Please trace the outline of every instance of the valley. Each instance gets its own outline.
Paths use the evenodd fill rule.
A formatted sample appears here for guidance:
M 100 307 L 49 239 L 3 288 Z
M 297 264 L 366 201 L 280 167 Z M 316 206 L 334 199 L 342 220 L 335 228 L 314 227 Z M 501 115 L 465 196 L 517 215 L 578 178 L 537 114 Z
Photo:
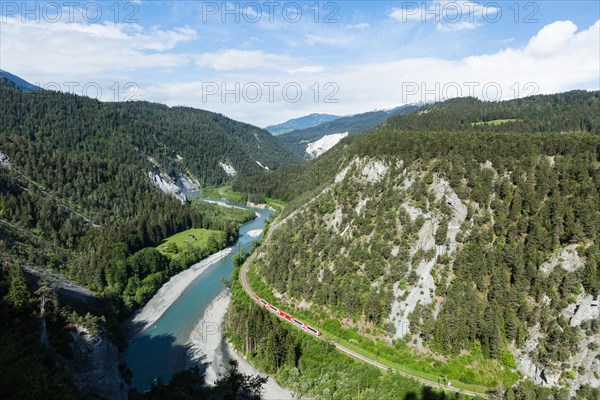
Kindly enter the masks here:
M 130 0 L 109 2 L 4 1 L 0 7 L 0 400 L 600 400 L 600 3 L 587 1 L 501 2 L 434 0 L 419 2 L 369 1 L 251 2 Z
M 30 251 L 60 267 L 54 269 L 94 289 L 103 299 L 103 306 L 78 303 L 84 317 L 68 316 L 57 307 L 55 318 L 71 320 L 83 339 L 78 348 L 86 348 L 112 370 L 127 371 L 123 378 L 111 378 L 109 397 L 149 398 L 177 386 L 180 373 L 198 373 L 218 391 L 237 374 L 226 365 L 232 359 L 252 374 L 267 373 L 267 394 L 328 397 L 327 384 L 316 383 L 315 368 L 334 368 L 343 382 L 361 370 L 366 381 L 337 390 L 350 396 L 369 398 L 369 387 L 428 398 L 437 390 L 448 396 L 494 397 L 500 391 L 516 394 L 532 382 L 537 392 L 586 398 L 598 384 L 598 300 L 597 237 L 598 139 L 593 111 L 598 105 L 598 92 L 575 92 L 529 99 L 536 109 L 519 100 L 495 104 L 462 99 L 424 106 L 419 112 L 399 114 L 369 132 L 331 143 L 310 161 L 238 175 L 225 157 L 217 165 L 227 177 L 223 186 L 205 186 L 189 166 L 169 172 L 159 165 L 157 153 L 131 159 L 128 172 L 153 206 L 146 211 L 116 207 L 117 214 L 106 214 L 99 202 L 80 202 L 41 171 L 21 162 L 26 137 L 11 135 L 2 150 L 7 194 L 4 204 L 46 204 L 62 212 L 53 217 L 77 221 L 81 233 L 62 243 L 63 223 L 57 231 L 39 229 L 44 220 L 26 224 L 15 215 L 4 223 L 7 266 Z M 324 333 L 315 339 L 261 307 L 252 297 L 255 293 Z M 73 154 L 86 154 L 86 144 L 56 141 L 38 143 L 40 155 L 45 146 L 82 148 L 62 155 L 68 164 Z M 80 387 L 99 373 L 92 368 L 74 382 Z M 266 221 L 272 211 L 245 207 L 246 203 L 262 204 L 278 214 L 278 219 Z M 119 357 L 105 335 L 116 337 L 124 353 Z M 580 113 L 587 115 L 592 132 L 581 131 Z M 41 244 L 53 242 L 57 252 L 41 252 Z M 33 257 L 25 269 L 41 274 Z M 556 98 L 568 98 L 569 107 L 556 106 Z M 127 317 L 123 335 L 114 323 Z M 99 148 L 96 170 L 101 171 L 103 148 Z M 201 186 L 203 195 L 231 200 L 235 203 L 197 196 Z M 492 118 L 518 112 L 519 119 Z M 61 295 L 61 301 L 75 305 L 77 301 Z M 480 112 L 489 123 L 475 123 Z M 237 351 L 259 369 L 252 369 Z M 90 270 L 89 262 L 105 267 Z M 179 150 L 174 162 L 185 160 Z M 554 112 L 554 120 L 540 118 Z M 128 190 L 111 183 L 112 190 Z M 8 279 L 22 281 L 15 272 Z M 448 121 L 463 121 L 449 128 Z

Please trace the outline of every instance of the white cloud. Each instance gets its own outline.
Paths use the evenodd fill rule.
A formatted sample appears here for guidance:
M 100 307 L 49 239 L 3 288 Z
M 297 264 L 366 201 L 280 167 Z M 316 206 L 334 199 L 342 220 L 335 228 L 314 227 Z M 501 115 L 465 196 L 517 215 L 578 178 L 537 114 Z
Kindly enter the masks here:
M 210 68 L 218 72 L 225 72 L 229 73 L 237 71 L 246 74 L 259 69 L 262 73 L 266 70 L 291 74 L 314 74 L 322 72 L 324 69 L 321 65 L 308 64 L 303 60 L 284 55 L 269 53 L 259 50 L 250 50 L 227 49 L 212 53 L 206 53 L 201 55 L 196 58 L 196 65 L 201 68 Z
M 400 22 L 417 21 L 422 21 L 422 8 L 418 7 L 414 7 L 400 8 L 394 7 L 389 14 L 390 17 L 395 20 Z
M 110 83 L 127 77 L 154 82 L 140 85 L 140 91 L 135 98 L 175 105 L 188 105 L 220 112 L 231 117 L 260 125 L 265 125 L 312 112 L 323 112 L 346 115 L 406 102 L 412 102 L 454 95 L 445 89 L 455 84 L 463 91 L 459 95 L 470 95 L 465 83 L 476 82 L 474 95 L 482 97 L 482 87 L 487 84 L 500 85 L 503 99 L 532 93 L 524 87 L 529 82 L 533 82 L 542 94 L 580 88 L 598 89 L 600 66 L 600 21 L 580 31 L 572 21 L 558 21 L 545 26 L 522 47 L 507 48 L 492 54 L 471 56 L 456 60 L 437 58 L 408 58 L 364 64 L 321 65 L 313 60 L 259 50 L 228 49 L 196 55 L 176 52 L 177 45 L 197 38 L 196 31 L 186 27 L 170 29 L 144 28 L 138 25 L 64 23 L 48 24 L 25 23 L 9 18 L 2 26 L 0 49 L 1 68 L 34 82 L 63 81 L 91 82 L 101 78 Z M 201 96 L 203 82 L 190 77 L 182 67 L 195 65 L 203 68 L 200 79 L 226 83 L 229 87 L 250 82 L 279 82 L 274 101 L 270 103 L 267 88 L 259 102 L 222 100 L 218 95 L 204 101 Z M 309 36 L 298 35 L 298 41 L 307 40 L 311 44 L 352 45 L 352 32 L 342 28 L 341 32 L 329 34 L 308 32 Z M 286 102 L 281 95 L 281 88 L 287 83 L 299 84 L 304 92 L 298 103 Z M 324 103 L 325 98 L 335 92 L 335 86 L 325 87 L 328 82 L 334 83 L 340 90 L 333 96 L 339 103 Z M 418 89 L 414 95 L 407 96 L 406 83 L 413 83 Z M 183 72 L 180 82 L 172 82 Z M 169 77 L 161 80 L 167 72 Z
M 436 30 L 443 32 L 449 32 L 467 30 L 473 30 L 479 27 L 480 24 L 473 22 L 464 21 L 460 21 L 460 22 L 448 24 L 441 24 L 443 23 L 436 24 Z
M 526 50 L 532 54 L 543 55 L 551 54 L 562 48 L 574 38 L 577 27 L 572 21 L 558 21 L 554 23 L 546 26 L 545 25 L 536 36 L 532 38 L 527 46 Z
M 324 67 L 317 65 L 306 65 L 308 66 L 304 66 L 294 69 L 292 69 L 288 70 L 289 73 L 294 74 L 315 74 L 320 73 L 324 71 Z
M 136 35 L 133 39 L 133 43 L 137 48 L 158 51 L 165 51 L 173 49 L 177 44 L 194 40 L 197 38 L 196 31 L 188 27 L 176 28 L 169 31 L 160 30 L 159 28 L 155 27 L 150 30 L 149 32 Z
M 370 24 L 365 22 L 364 23 L 352 24 L 346 25 L 345 28 L 350 29 L 354 29 L 361 30 L 368 29 L 370 26 Z
M 450 97 L 472 95 L 488 100 L 513 98 L 538 93 L 553 93 L 578 88 L 599 89 L 600 53 L 600 20 L 585 30 L 577 31 L 569 21 L 560 21 L 544 26 L 523 48 L 509 48 L 490 55 L 475 55 L 457 60 L 434 58 L 422 58 L 402 59 L 390 62 L 363 64 L 350 64 L 334 69 L 316 70 L 314 74 L 291 76 L 285 71 L 267 75 L 261 74 L 232 76 L 226 85 L 233 87 L 234 82 L 256 82 L 273 81 L 282 84 L 275 90 L 275 102 L 269 102 L 266 89 L 260 102 L 254 103 L 245 101 L 235 102 L 230 99 L 223 100 L 218 95 L 206 102 L 200 102 L 198 94 L 201 82 L 181 84 L 183 86 L 163 85 L 152 88 L 144 94 L 150 98 L 172 104 L 189 104 L 223 113 L 234 118 L 260 125 L 265 125 L 312 112 L 325 112 L 344 115 L 382 108 L 390 104 L 397 104 Z M 292 80 L 303 88 L 303 98 L 297 103 L 282 101 L 281 87 Z M 324 103 L 324 96 L 334 91 L 323 88 L 328 81 L 334 83 L 340 91 L 333 97 L 339 99 L 339 103 Z M 315 81 L 319 83 L 319 99 L 315 103 L 314 94 Z
M 209 67 L 217 71 L 226 71 L 269 68 L 274 68 L 279 69 L 283 67 L 289 66 L 295 63 L 291 57 L 287 56 L 267 53 L 261 50 L 248 50 L 228 49 L 213 53 L 205 53 L 196 58 L 196 65 L 200 67 Z
M 25 76 L 29 79 L 39 82 L 62 80 L 63 81 L 109 79 L 116 79 L 117 71 L 163 67 L 171 68 L 189 64 L 192 58 L 184 53 L 171 52 L 178 44 L 194 40 L 196 36 L 195 30 L 185 27 L 168 30 L 162 30 L 156 27 L 146 30 L 138 24 L 94 24 L 61 22 L 51 23 L 43 20 L 39 22 L 31 21 L 21 22 L 19 18 L 6 17 L 3 22 L 0 51 L 1 68 Z
M 338 35 L 324 35 L 306 34 L 304 42 L 312 46 L 319 44 L 327 45 L 332 46 L 345 46 L 351 44 L 351 37 Z

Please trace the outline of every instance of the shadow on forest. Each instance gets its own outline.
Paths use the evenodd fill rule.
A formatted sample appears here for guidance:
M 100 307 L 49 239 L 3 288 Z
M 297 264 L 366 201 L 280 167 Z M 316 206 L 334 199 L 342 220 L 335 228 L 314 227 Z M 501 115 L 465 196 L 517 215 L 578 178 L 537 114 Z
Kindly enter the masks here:
M 430 387 L 424 386 L 421 391 L 420 394 L 412 391 L 408 393 L 404 396 L 404 400 L 448 400 L 455 397 L 453 396 L 449 396 L 444 392 L 438 392 Z
M 109 304 L 103 299 L 93 294 L 89 289 L 72 282 L 60 274 L 54 271 L 31 265 L 25 265 L 22 270 L 29 284 L 33 291 L 37 290 L 43 281 L 47 281 L 55 290 L 58 300 L 61 305 L 66 305 L 77 312 L 81 315 L 89 312 L 95 315 L 99 315 L 106 314 Z

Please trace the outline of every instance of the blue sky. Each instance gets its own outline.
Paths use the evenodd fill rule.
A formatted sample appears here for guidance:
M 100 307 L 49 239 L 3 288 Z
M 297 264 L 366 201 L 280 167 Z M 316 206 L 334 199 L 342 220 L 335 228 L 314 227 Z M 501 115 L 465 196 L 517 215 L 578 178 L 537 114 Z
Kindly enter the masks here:
M 42 85 L 109 100 L 131 99 L 156 101 L 172 105 L 187 105 L 219 112 L 237 119 L 262 126 L 313 112 L 323 112 L 345 115 L 402 104 L 471 94 L 487 100 L 504 99 L 536 93 L 548 93 L 579 88 L 597 90 L 600 86 L 600 3 L 596 1 L 508 1 L 486 2 L 456 1 L 351 1 L 295 2 L 243 1 L 221 2 L 179 1 L 75 1 L 75 7 L 68 1 L 34 2 L 2 1 L 0 28 L 0 68 Z

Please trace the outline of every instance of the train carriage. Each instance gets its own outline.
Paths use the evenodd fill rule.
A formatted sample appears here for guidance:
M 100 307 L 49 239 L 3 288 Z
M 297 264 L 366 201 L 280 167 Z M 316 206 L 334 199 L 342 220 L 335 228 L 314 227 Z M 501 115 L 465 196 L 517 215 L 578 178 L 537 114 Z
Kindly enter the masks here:
M 274 306 L 258 296 L 257 294 L 252 297 L 270 311 L 282 318 L 304 330 L 313 335 L 318 337 L 322 335 L 322 333 L 316 329 L 306 324 L 300 320 L 288 314 Z

